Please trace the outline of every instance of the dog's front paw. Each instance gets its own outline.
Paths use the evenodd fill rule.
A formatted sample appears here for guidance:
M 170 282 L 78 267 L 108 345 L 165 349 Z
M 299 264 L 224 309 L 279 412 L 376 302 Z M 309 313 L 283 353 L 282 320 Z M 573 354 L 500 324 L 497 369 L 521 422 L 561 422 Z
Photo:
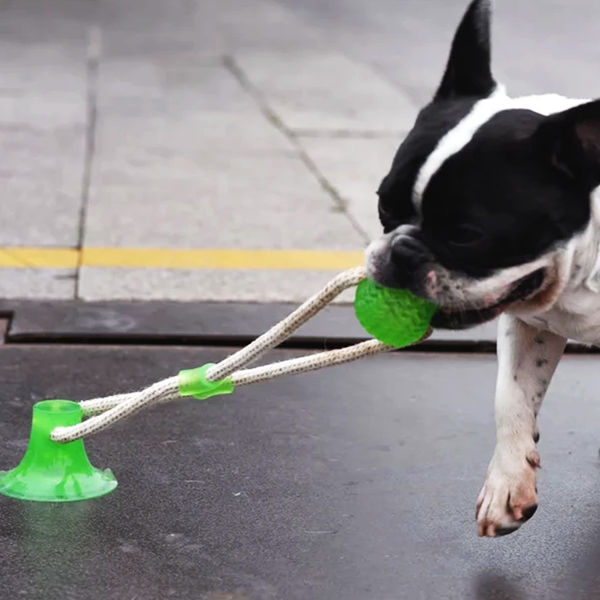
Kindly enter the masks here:
M 531 518 L 537 509 L 536 469 L 540 467 L 540 458 L 535 446 L 522 449 L 512 447 L 508 449 L 497 448 L 489 467 L 486 481 L 477 501 L 477 516 L 478 532 L 479 536 L 495 537 L 509 534 L 515 531 L 525 522 Z

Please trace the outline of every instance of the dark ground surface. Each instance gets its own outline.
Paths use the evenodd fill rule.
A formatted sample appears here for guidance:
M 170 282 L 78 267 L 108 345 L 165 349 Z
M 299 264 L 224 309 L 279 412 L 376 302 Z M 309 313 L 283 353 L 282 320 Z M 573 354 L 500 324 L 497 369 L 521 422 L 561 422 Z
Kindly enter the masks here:
M 77 300 L 44 301 L 16 300 L 0 300 L 0 316 L 9 320 L 8 337 L 11 342 L 65 342 L 87 340 L 93 342 L 105 342 L 109 340 L 126 343 L 139 342 L 168 343 L 172 344 L 191 343 L 247 344 L 293 311 L 297 305 L 281 303 L 262 304 L 258 303 L 232 303 L 212 302 L 194 303 L 155 301 L 126 302 L 122 301 L 88 302 Z M 291 336 L 290 341 L 293 345 L 310 344 L 322 349 L 327 344 L 353 343 L 367 339 L 367 335 L 356 319 L 353 306 L 328 306 Z M 456 332 L 438 330 L 426 344 L 448 343 L 490 347 L 495 344 L 496 324 L 491 323 L 468 330 Z
M 597 358 L 571 355 L 563 361 L 542 415 L 540 510 L 522 530 L 506 539 L 482 540 L 475 537 L 474 504 L 493 445 L 492 399 L 495 367 L 492 355 L 399 354 L 364 360 L 352 365 L 239 389 L 233 396 L 202 403 L 191 401 L 155 408 L 88 441 L 88 451 L 95 466 L 112 468 L 121 483 L 115 494 L 94 501 L 63 505 L 34 504 L 0 497 L 0 598 L 151 600 L 168 598 L 221 600 L 324 599 L 364 600 L 409 599 L 600 599 L 600 466 L 598 460 L 600 405 L 597 401 Z M 210 348 L 8 345 L 0 348 L 0 466 L 11 467 L 19 461 L 27 441 L 31 403 L 46 397 L 79 399 L 143 386 L 185 368 L 222 358 L 228 350 Z M 280 350 L 273 358 L 282 359 L 298 352 Z

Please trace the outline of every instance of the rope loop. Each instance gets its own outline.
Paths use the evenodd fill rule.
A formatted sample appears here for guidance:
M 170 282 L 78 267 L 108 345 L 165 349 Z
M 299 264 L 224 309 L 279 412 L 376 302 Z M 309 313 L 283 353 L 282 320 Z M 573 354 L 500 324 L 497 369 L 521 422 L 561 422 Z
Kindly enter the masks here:
M 367 277 L 365 267 L 358 267 L 343 272 L 330 281 L 322 290 L 310 298 L 284 319 L 248 345 L 216 364 L 207 364 L 202 367 L 182 371 L 179 375 L 156 383 L 141 391 L 88 400 L 79 403 L 88 419 L 77 425 L 56 428 L 52 431 L 51 439 L 56 442 L 67 443 L 96 433 L 150 406 L 190 396 L 202 399 L 217 395 L 232 393 L 235 387 L 268 380 L 282 375 L 302 373 L 356 360 L 363 357 L 390 351 L 394 348 L 374 339 L 359 343 L 349 347 L 310 355 L 249 369 L 240 370 L 256 360 L 269 350 L 280 344 L 345 290 L 358 284 Z

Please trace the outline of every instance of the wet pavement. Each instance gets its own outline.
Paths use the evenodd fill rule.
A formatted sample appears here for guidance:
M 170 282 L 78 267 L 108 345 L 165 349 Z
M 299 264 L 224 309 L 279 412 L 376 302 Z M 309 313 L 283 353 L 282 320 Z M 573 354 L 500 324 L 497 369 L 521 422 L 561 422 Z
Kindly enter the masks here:
M 111 467 L 120 482 L 117 491 L 107 497 L 75 504 L 47 505 L 0 498 L 0 593 L 4 598 L 85 599 L 240 599 L 251 600 L 333 598 L 367 600 L 422 598 L 539 600 L 594 599 L 600 588 L 600 467 L 598 456 L 597 358 L 590 356 L 567 356 L 562 363 L 541 417 L 540 510 L 518 533 L 497 540 L 477 539 L 473 507 L 493 446 L 492 401 L 495 365 L 493 355 L 394 353 L 350 365 L 241 388 L 229 397 L 204 402 L 184 401 L 154 408 L 87 441 L 88 452 L 95 467 Z M 0 464 L 8 468 L 18 463 L 26 445 L 32 402 L 48 397 L 78 399 L 135 389 L 187 368 L 225 357 L 225 348 L 9 344 L 0 348 L 0 394 L 3 406 L 0 421 Z M 300 353 L 290 350 L 273 353 L 271 359 L 283 359 Z

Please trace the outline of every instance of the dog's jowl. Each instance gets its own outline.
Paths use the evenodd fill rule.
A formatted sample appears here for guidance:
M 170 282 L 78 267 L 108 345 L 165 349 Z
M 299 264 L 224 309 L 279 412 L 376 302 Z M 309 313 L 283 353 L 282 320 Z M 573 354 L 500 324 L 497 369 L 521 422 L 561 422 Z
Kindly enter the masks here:
M 485 0 L 472 1 L 454 37 L 445 73 L 430 103 L 420 111 L 413 128 L 399 148 L 389 172 L 379 187 L 379 211 L 385 234 L 366 250 L 369 275 L 384 286 L 407 288 L 441 306 L 432 324 L 439 328 L 460 329 L 500 317 L 498 347 L 499 368 L 496 390 L 497 445 L 476 507 L 479 535 L 498 536 L 514 531 L 534 514 L 537 507 L 536 469 L 540 466 L 536 417 L 568 337 L 589 344 L 600 343 L 600 102 L 549 95 L 512 98 L 493 76 L 491 66 L 489 3 Z

